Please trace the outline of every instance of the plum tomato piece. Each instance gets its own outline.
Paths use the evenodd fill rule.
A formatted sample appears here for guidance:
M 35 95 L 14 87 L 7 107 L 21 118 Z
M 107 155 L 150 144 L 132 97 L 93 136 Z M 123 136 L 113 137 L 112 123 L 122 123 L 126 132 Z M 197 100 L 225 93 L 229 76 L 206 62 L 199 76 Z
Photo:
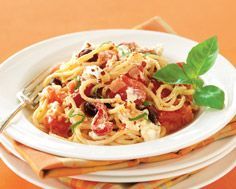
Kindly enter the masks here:
M 69 81 L 67 85 L 69 93 L 71 94 L 74 93 L 75 90 L 78 84 L 78 81 L 74 79 L 70 81 L 70 83 Z
M 130 69 L 126 75 L 131 78 L 136 80 L 137 81 L 142 82 L 140 83 L 146 84 L 146 82 L 143 72 L 145 65 L 146 67 L 146 62 L 142 62 L 142 65 L 136 65 Z
M 92 90 L 94 86 L 95 85 L 91 84 L 87 86 L 84 92 L 86 96 L 87 96 L 91 97 L 92 93 Z
M 77 107 L 81 107 L 80 106 L 84 101 L 84 100 L 79 93 L 78 91 L 77 93 L 73 93 L 72 96 L 72 97 L 75 102 Z
M 193 121 L 194 117 L 194 115 L 192 109 L 190 105 L 185 104 L 183 107 L 178 110 L 174 111 L 159 111 L 158 114 L 158 121 L 159 121 L 161 125 L 165 127 L 167 131 L 167 134 L 170 134 L 177 131 L 181 129 L 185 126 Z
M 109 118 L 106 106 L 105 105 L 100 103 L 96 103 L 95 106 L 97 109 L 98 110 L 94 118 L 93 119 L 91 126 L 92 131 L 96 133 L 98 136 L 102 136 L 107 134 L 107 133 L 111 132 L 114 126 L 114 124 L 108 120 Z
M 65 98 L 65 95 L 61 93 L 56 93 L 55 89 L 53 88 L 48 88 L 47 90 L 48 94 L 48 98 L 47 96 L 48 100 L 48 103 L 51 103 L 56 101 L 61 104 L 62 103 L 64 98 Z
M 110 88 L 111 90 L 109 97 L 113 98 L 116 94 L 118 94 L 120 95 L 122 100 L 126 101 L 127 99 L 127 90 L 128 88 L 132 88 L 136 96 L 137 94 L 138 98 L 135 102 L 136 104 L 140 104 L 144 102 L 146 98 L 146 93 L 145 91 L 142 83 L 131 78 L 125 75 L 124 75 L 120 78 L 116 79 L 113 84 L 113 81 Z
M 46 117 L 44 123 L 50 132 L 51 132 L 62 137 L 67 138 L 70 136 L 71 136 L 71 132 L 70 127 L 71 123 L 63 117 L 57 118 L 55 118 L 49 115 L 49 116 Z

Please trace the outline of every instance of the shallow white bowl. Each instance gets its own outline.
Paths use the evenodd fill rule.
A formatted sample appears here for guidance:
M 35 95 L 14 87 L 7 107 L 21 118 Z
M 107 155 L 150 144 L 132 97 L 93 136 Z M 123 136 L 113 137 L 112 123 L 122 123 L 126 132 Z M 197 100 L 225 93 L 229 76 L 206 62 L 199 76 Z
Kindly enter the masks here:
M 225 107 L 222 111 L 210 109 L 205 110 L 196 120 L 185 128 L 178 132 L 158 140 L 131 145 L 121 146 L 97 146 L 78 144 L 63 140 L 50 136 L 34 127 L 28 119 L 22 114 L 16 117 L 6 132 L 16 140 L 24 144 L 39 150 L 61 156 L 89 159 L 102 160 L 113 160 L 130 159 L 158 155 L 178 150 L 185 147 L 198 142 L 210 136 L 222 128 L 236 114 L 236 73 L 234 68 L 223 56 L 219 55 L 214 66 L 204 77 L 207 84 L 213 84 L 222 88 L 226 95 Z M 72 52 L 80 48 L 86 40 L 97 44 L 106 41 L 113 41 L 117 43 L 127 41 L 134 41 L 143 46 L 150 47 L 160 43 L 164 45 L 164 55 L 172 60 L 179 61 L 185 61 L 188 51 L 197 43 L 186 38 L 164 33 L 147 31 L 125 30 L 101 30 L 99 31 L 92 31 L 70 34 L 54 38 L 38 43 L 23 50 L 17 53 L 5 61 L 0 67 L 0 110 L 2 118 L 8 114 L 17 104 L 15 93 L 19 90 L 31 79 L 37 74 L 49 66 L 62 61 L 68 60 Z

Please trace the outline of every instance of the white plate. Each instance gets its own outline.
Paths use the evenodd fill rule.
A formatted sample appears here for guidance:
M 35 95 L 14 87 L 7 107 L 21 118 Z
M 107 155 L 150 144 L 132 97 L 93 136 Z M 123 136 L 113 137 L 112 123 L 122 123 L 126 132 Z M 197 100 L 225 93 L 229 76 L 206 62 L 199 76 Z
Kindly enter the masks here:
M 191 167 L 200 163 L 205 162 L 221 154 L 228 149 L 233 148 L 236 144 L 236 137 L 231 137 L 229 138 L 223 139 L 219 141 L 217 141 L 201 149 L 199 149 L 181 158 L 164 161 L 156 163 L 142 164 L 138 166 L 129 168 L 115 170 L 101 171 L 93 173 L 89 174 L 91 175 L 102 176 L 111 176 L 109 175 L 116 176 L 137 176 L 150 175 L 164 173 L 178 170 Z M 24 161 L 23 159 L 14 148 L 14 146 L 10 143 L 8 139 L 2 135 L 0 137 L 0 141 L 8 151 L 9 151 L 13 154 L 20 159 Z
M 221 159 L 232 151 L 235 147 L 235 145 L 230 147 L 217 156 L 214 157 L 208 160 L 195 165 L 186 168 L 158 174 L 146 175 L 132 176 L 134 175 L 126 176 L 104 176 L 88 174 L 84 175 L 73 176 L 72 178 L 73 178 L 90 181 L 105 182 L 123 183 L 132 182 L 144 182 L 148 181 L 164 179 L 172 177 L 174 177 L 189 173 L 203 168 L 210 165 L 215 162 Z
M 221 177 L 222 177 L 230 171 L 236 166 L 236 158 L 235 160 L 236 153 L 236 149 L 220 160 L 204 169 L 198 173 L 179 183 L 172 187 L 170 188 L 173 189 L 181 189 L 185 188 L 192 189 L 198 189 L 203 187 L 215 181 Z M 31 183 L 43 188 L 60 189 L 68 189 L 68 187 L 62 184 L 58 181 L 55 179 L 39 179 L 28 165 L 14 156 L 7 153 L 0 147 L 0 156 L 6 165 L 14 172 L 19 176 Z
M 205 111 L 190 125 L 178 132 L 158 140 L 131 145 L 121 146 L 98 146 L 78 144 L 59 139 L 42 132 L 33 126 L 26 117 L 20 114 L 6 131 L 12 137 L 18 141 L 39 150 L 62 156 L 78 158 L 101 160 L 113 160 L 130 159 L 157 155 L 172 152 L 203 140 L 222 128 L 236 113 L 236 73 L 234 68 L 223 56 L 219 55 L 214 66 L 204 77 L 206 83 L 214 84 L 220 87 L 224 90 L 226 95 L 225 108 L 221 111 L 209 109 Z M 160 43 L 164 44 L 165 56 L 177 61 L 185 61 L 187 53 L 196 42 L 190 40 L 182 37 L 164 33 L 147 31 L 125 30 L 101 30 L 99 31 L 93 31 L 83 32 L 61 36 L 44 41 L 29 47 L 12 56 L 0 66 L 0 108 L 1 116 L 6 116 L 17 104 L 15 94 L 21 88 L 31 79 L 37 74 L 49 66 L 58 62 L 66 60 L 71 56 L 72 52 L 80 48 L 85 41 L 90 41 L 97 44 L 101 42 L 110 40 L 115 42 L 130 41 L 134 41 L 143 46 L 150 47 Z

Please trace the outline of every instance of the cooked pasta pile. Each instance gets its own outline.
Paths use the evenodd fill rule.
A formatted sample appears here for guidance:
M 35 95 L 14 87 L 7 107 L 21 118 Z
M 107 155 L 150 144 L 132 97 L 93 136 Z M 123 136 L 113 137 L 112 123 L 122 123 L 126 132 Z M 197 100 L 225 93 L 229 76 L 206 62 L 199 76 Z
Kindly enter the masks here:
M 61 64 L 53 68 L 51 74 L 45 79 L 44 84 L 45 87 L 40 94 L 40 100 L 38 108 L 33 113 L 33 121 L 35 125 L 45 132 L 65 138 L 71 141 L 87 144 L 102 145 L 113 145 L 132 144 L 157 139 L 180 129 L 193 120 L 194 115 L 198 108 L 193 104 L 192 95 L 194 91 L 191 85 L 172 85 L 163 83 L 154 79 L 153 74 L 167 64 L 162 55 L 162 48 L 159 47 L 151 49 L 143 48 L 134 43 L 122 43 L 118 45 L 111 42 L 107 42 L 97 46 L 87 43 L 83 49 L 77 53 L 67 62 Z

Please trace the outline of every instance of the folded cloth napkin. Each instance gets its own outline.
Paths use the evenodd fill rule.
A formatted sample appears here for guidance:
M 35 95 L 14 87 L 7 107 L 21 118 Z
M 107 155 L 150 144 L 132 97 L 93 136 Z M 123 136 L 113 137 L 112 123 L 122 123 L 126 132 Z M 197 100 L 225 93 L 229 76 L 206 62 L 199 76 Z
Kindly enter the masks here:
M 136 166 L 141 163 L 146 163 L 157 162 L 182 157 L 187 154 L 195 150 L 203 147 L 217 140 L 231 136 L 236 135 L 236 117 L 230 121 L 224 128 L 212 136 L 207 139 L 203 141 L 178 151 L 162 155 L 145 158 L 131 160 L 117 161 L 95 161 L 80 159 L 61 157 L 53 155 L 33 149 L 29 147 L 17 142 L 10 139 L 14 145 L 17 151 L 27 162 L 32 168 L 37 175 L 42 178 L 58 178 L 62 182 L 74 188 L 79 189 L 111 189 L 115 189 L 128 188 L 132 189 L 155 188 L 165 188 L 173 185 L 187 178 L 196 172 L 183 175 L 178 177 L 160 180 L 129 185 L 122 185 L 110 183 L 104 183 L 84 181 L 67 177 L 68 176 L 83 174 L 99 171 L 108 170 L 118 169 Z M 172 28 L 159 17 L 155 17 L 135 27 L 134 29 L 140 29 L 160 31 L 164 32 L 175 33 Z

